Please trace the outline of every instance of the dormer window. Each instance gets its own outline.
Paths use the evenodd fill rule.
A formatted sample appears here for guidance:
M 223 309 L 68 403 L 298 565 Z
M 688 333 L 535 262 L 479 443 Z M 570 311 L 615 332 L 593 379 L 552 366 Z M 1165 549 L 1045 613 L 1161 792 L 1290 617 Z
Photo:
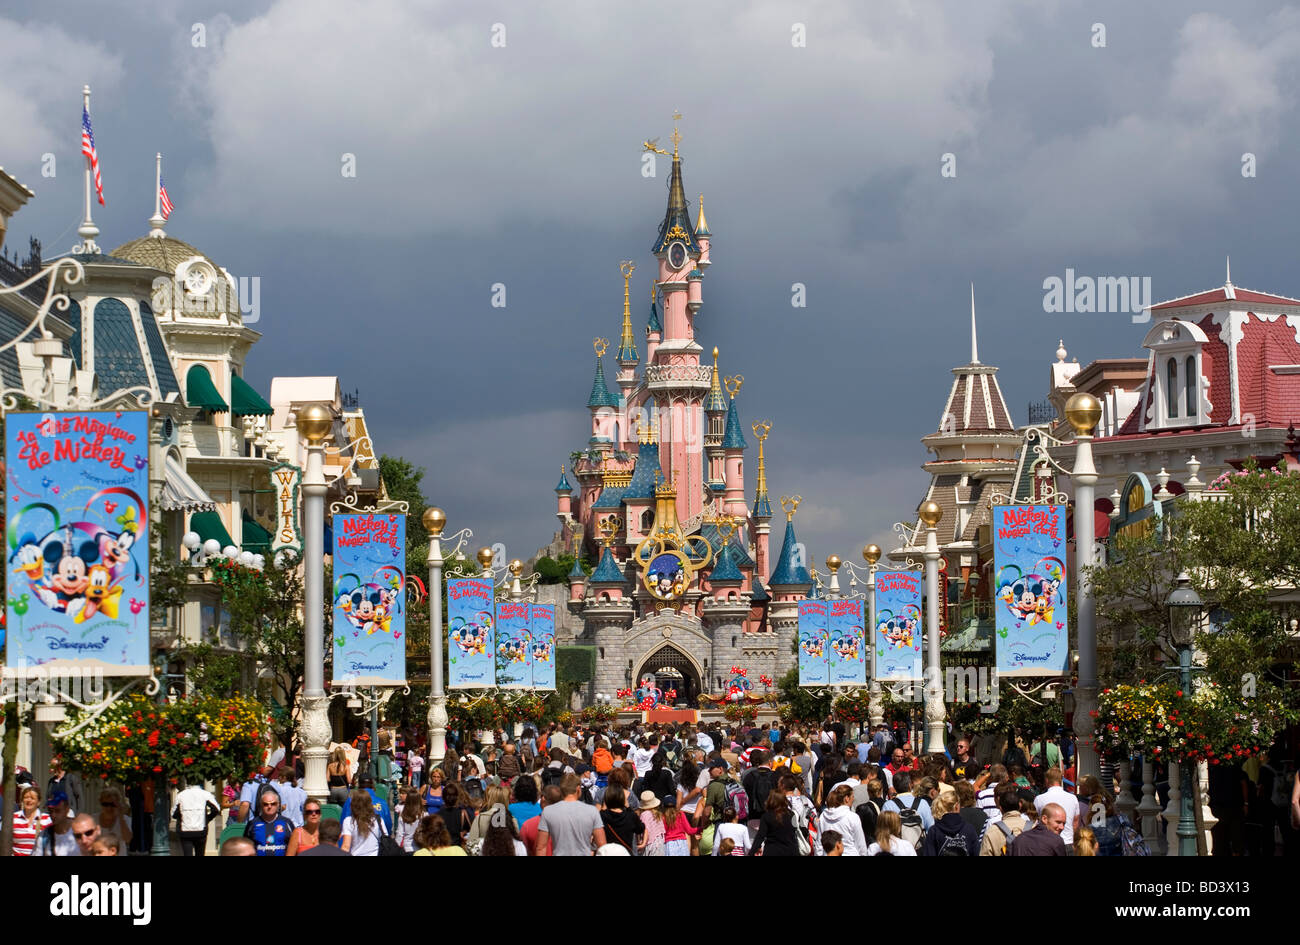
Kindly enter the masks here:
M 1149 430 L 1183 428 L 1210 422 L 1210 406 L 1207 378 L 1209 371 L 1202 347 L 1209 341 L 1205 333 L 1197 324 L 1177 319 L 1168 319 L 1158 323 L 1151 328 L 1142 344 L 1153 352 L 1153 364 L 1148 382 L 1150 388 L 1143 428 Z

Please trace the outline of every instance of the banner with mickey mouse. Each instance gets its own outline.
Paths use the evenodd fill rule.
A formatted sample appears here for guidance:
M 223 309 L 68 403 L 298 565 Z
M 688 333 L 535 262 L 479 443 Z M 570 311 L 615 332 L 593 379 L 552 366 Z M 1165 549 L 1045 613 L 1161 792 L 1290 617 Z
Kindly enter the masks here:
M 150 675 L 148 413 L 141 411 L 11 413 L 7 414 L 7 529 L 8 554 L 6 663 L 13 673 L 33 666 L 119 676 Z
M 1065 569 L 1066 551 L 1065 506 L 1018 505 L 993 507 L 997 672 L 1011 676 L 1058 676 L 1067 672 L 1069 656 Z
M 874 643 L 876 650 L 876 678 L 885 681 L 918 680 L 922 678 L 921 662 L 922 626 L 922 574 L 916 570 L 878 570 L 875 577 L 875 620 Z
M 402 514 L 345 513 L 333 515 L 333 683 L 344 686 L 402 687 L 406 685 L 405 648 L 405 596 L 406 516 Z
M 488 689 L 496 685 L 496 657 L 495 636 L 496 614 L 493 581 L 477 578 L 456 578 L 447 580 L 448 688 Z
M 864 601 L 860 598 L 841 598 L 829 600 L 828 631 L 829 681 L 831 685 L 867 685 L 867 672 L 864 609 Z
M 798 602 L 798 662 L 800 686 L 824 686 L 830 684 L 830 657 L 827 601 L 817 599 L 803 599 Z

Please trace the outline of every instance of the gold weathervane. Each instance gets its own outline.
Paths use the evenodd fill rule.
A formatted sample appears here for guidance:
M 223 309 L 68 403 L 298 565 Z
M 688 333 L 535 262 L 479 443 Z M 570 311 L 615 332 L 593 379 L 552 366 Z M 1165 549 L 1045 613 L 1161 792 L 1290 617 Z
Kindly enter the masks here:
M 772 425 L 770 421 L 765 420 L 752 423 L 752 428 L 755 436 L 760 442 L 766 439 L 770 432 Z
M 793 496 L 781 496 L 780 502 L 787 516 L 787 521 L 792 521 L 793 517 L 802 501 L 802 497 L 798 494 Z
M 616 515 L 611 514 L 602 518 L 597 522 L 606 548 L 610 547 L 619 528 L 619 521 Z
M 607 339 L 598 337 L 593 340 L 593 347 L 598 358 L 602 358 L 606 352 L 609 343 Z
M 676 126 L 676 122 L 682 120 L 681 112 L 675 111 L 673 115 L 674 127 L 672 135 L 670 137 L 674 145 L 674 150 L 672 155 L 675 159 L 679 156 L 678 151 L 678 147 L 682 137 Z M 668 152 L 664 149 L 658 146 L 659 137 L 655 137 L 644 141 L 642 145 L 643 152 L 650 152 L 662 155 L 667 156 Z
M 728 376 L 723 379 L 724 386 L 725 386 L 731 399 L 734 399 L 741 389 L 743 385 L 744 381 L 743 375 L 738 374 L 733 376 Z
M 625 280 L 629 280 L 636 267 L 634 262 L 630 260 L 625 260 L 620 262 L 620 271 Z

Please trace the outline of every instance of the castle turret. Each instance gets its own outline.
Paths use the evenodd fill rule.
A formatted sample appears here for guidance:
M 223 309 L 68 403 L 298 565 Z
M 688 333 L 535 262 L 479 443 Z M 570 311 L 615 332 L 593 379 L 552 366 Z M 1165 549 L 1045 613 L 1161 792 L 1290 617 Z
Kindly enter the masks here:
M 752 429 L 759 443 L 757 478 L 755 500 L 751 512 L 751 518 L 755 548 L 755 585 L 759 583 L 761 576 L 768 573 L 771 510 L 766 477 L 764 444 L 772 425 L 766 420 L 754 423 Z
M 706 270 L 711 264 L 710 258 L 711 234 L 708 228 L 704 213 L 703 200 L 703 195 L 700 193 L 698 203 L 698 213 L 696 222 L 694 227 L 700 252 L 700 255 L 696 263 L 697 269 Z
M 655 357 L 655 353 L 662 339 L 663 331 L 657 303 L 658 289 L 658 283 L 656 279 L 652 284 L 651 305 L 646 328 L 647 344 L 647 362 L 652 362 Z
M 721 387 L 718 364 L 719 350 L 716 346 L 713 350 L 713 362 L 711 385 L 704 404 L 707 426 L 705 437 L 705 445 L 708 468 L 707 484 L 711 491 L 720 495 L 725 489 L 723 442 L 726 430 L 727 400 Z
M 603 369 L 603 355 L 607 349 L 608 343 L 604 338 L 598 338 L 594 344 L 596 355 L 596 370 L 588 405 L 591 411 L 592 431 L 590 446 L 603 452 L 611 452 L 614 448 L 614 438 L 619 400 L 608 388 Z
M 572 488 L 565 473 L 565 468 L 562 464 L 561 471 L 561 477 L 555 489 L 557 496 L 557 516 L 562 523 L 566 523 L 571 519 L 572 507 Z
M 807 557 L 805 548 L 797 539 L 793 525 L 793 518 L 801 499 L 797 496 L 787 500 L 783 499 L 787 520 L 783 542 L 777 562 L 768 583 L 773 599 L 777 601 L 794 600 L 808 593 L 813 583 L 811 575 L 806 566 Z
M 725 489 L 724 512 L 744 518 L 747 513 L 744 491 L 743 464 L 743 455 L 746 445 L 741 428 L 735 398 L 743 382 L 742 377 L 726 377 L 727 388 L 730 395 L 722 444 L 724 456 L 724 473 Z

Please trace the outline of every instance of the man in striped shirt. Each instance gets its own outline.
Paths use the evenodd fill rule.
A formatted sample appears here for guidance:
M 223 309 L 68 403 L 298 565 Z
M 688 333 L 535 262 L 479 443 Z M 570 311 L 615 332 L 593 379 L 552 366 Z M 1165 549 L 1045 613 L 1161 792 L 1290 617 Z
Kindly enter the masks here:
M 998 785 L 1008 779 L 1008 771 L 1002 764 L 994 764 L 989 770 L 988 780 L 984 788 L 977 792 L 976 803 L 980 810 L 984 811 L 990 824 L 1001 819 L 1001 811 L 995 799 L 995 792 Z

